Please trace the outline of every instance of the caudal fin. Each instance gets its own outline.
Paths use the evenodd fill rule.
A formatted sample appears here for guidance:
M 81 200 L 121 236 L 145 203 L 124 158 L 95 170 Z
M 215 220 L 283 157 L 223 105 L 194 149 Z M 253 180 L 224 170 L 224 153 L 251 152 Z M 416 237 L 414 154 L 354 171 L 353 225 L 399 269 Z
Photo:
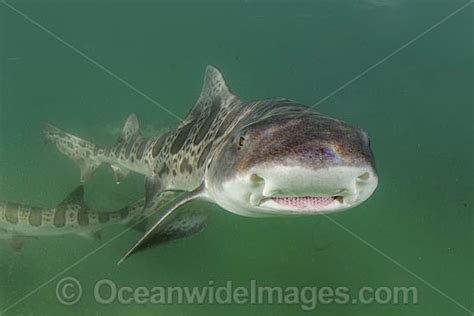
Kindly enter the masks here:
M 83 182 L 88 181 L 96 169 L 100 166 L 101 162 L 98 158 L 97 155 L 98 148 L 92 143 L 70 134 L 56 127 L 46 123 L 43 123 L 42 129 L 47 141 L 55 144 L 59 151 L 67 156 L 79 165 L 81 172 L 80 180 Z

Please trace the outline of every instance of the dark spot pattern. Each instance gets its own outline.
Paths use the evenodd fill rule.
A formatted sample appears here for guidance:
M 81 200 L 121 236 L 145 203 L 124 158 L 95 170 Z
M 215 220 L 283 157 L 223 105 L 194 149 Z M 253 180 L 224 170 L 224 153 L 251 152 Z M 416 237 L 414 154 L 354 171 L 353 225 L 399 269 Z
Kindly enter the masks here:
M 195 137 L 193 143 L 195 145 L 199 144 L 204 138 L 204 137 L 209 131 L 211 127 L 213 122 L 219 111 L 221 102 L 221 98 L 220 97 L 216 97 L 213 101 L 210 111 L 208 115 Z
M 152 150 L 152 155 L 154 158 L 157 157 L 161 150 L 166 139 L 166 136 L 164 135 L 162 135 L 155 143 Z
M 104 223 L 108 222 L 110 218 L 110 215 L 107 213 L 101 213 L 97 216 L 99 216 L 99 223 L 103 224 Z
M 170 149 L 170 153 L 172 154 L 176 154 L 181 148 L 186 140 L 191 129 L 193 125 L 193 121 L 192 121 L 180 129 L 176 138 L 173 142 L 173 143 Z
M 181 173 L 184 173 L 186 170 L 188 173 L 192 173 L 192 167 L 187 158 L 184 158 L 181 163 L 179 168 Z
M 41 226 L 42 222 L 42 213 L 41 209 L 32 209 L 30 212 L 28 219 L 29 224 L 32 226 L 37 227 Z
M 12 224 L 17 224 L 18 222 L 18 209 L 19 209 L 18 205 L 7 203 L 5 211 L 5 215 L 6 221 Z
M 186 158 L 184 158 L 181 163 L 179 169 L 182 174 L 185 171 L 186 167 L 186 166 L 188 163 L 188 159 Z
M 85 226 L 89 224 L 89 218 L 88 213 L 84 211 L 79 211 L 81 212 L 78 212 L 77 218 L 79 226 Z
M 115 149 L 115 156 L 118 157 L 119 157 L 121 151 L 123 146 L 124 146 L 124 143 L 122 142 L 120 143 L 119 143 Z
M 235 120 L 241 113 L 243 106 L 241 106 L 237 104 L 226 116 L 222 123 L 221 124 L 216 134 L 216 138 L 218 138 L 222 136 L 228 129 Z
M 165 175 L 169 174 L 169 169 L 167 165 L 165 164 L 163 164 L 163 165 L 159 172 L 158 171 L 158 176 L 161 177 L 164 175 Z
M 134 134 L 131 139 L 126 148 L 125 155 L 125 159 L 128 159 L 129 157 L 134 144 L 138 136 L 138 134 Z
M 147 142 L 148 141 L 143 139 L 140 143 L 137 150 L 136 155 L 136 157 L 139 161 L 143 156 L 144 152 L 146 148 Z
M 198 166 L 198 168 L 200 168 L 202 167 L 204 163 L 207 159 L 212 147 L 212 143 L 209 143 L 204 149 L 200 156 L 197 164 Z
M 60 227 L 64 227 L 66 222 L 66 209 L 62 208 L 61 208 L 55 211 L 54 218 L 53 222 L 54 226 L 60 228 Z

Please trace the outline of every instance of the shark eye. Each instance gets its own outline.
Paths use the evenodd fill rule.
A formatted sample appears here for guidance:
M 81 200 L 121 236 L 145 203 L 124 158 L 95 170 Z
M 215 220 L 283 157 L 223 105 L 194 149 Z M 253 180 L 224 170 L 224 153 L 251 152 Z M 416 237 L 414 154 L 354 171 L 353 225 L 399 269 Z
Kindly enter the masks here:
M 238 144 L 239 148 L 243 146 L 245 141 L 245 138 L 242 136 L 240 136 L 238 142 Z
M 234 137 L 233 141 L 237 148 L 237 150 L 240 150 L 246 144 L 247 140 L 247 134 L 245 131 L 241 131 L 241 132 L 234 136 Z

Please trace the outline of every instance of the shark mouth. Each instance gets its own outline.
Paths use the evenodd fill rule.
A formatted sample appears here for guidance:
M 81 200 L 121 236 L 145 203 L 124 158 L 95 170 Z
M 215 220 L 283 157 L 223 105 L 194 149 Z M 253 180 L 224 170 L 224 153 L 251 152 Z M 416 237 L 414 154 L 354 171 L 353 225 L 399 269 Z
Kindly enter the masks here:
M 275 197 L 271 199 L 281 205 L 286 206 L 290 206 L 298 208 L 304 208 L 313 206 L 314 207 L 322 206 L 326 206 L 330 204 L 336 200 L 336 197 L 316 197 L 307 196 L 303 197 Z
M 276 209 L 299 210 L 322 210 L 335 208 L 343 204 L 343 196 L 283 196 L 281 197 L 271 197 L 263 199 L 260 203 L 261 207 Z

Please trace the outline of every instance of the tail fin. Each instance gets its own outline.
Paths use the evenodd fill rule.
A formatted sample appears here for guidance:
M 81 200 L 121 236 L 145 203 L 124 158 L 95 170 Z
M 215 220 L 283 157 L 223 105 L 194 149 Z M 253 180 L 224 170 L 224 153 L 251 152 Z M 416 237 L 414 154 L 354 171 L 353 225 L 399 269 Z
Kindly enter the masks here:
M 43 132 L 48 142 L 54 143 L 59 150 L 61 152 L 78 164 L 81 170 L 81 175 L 80 179 L 82 182 L 88 181 L 96 169 L 100 166 L 101 162 L 97 157 L 98 148 L 92 143 L 81 139 L 47 123 L 43 123 Z

